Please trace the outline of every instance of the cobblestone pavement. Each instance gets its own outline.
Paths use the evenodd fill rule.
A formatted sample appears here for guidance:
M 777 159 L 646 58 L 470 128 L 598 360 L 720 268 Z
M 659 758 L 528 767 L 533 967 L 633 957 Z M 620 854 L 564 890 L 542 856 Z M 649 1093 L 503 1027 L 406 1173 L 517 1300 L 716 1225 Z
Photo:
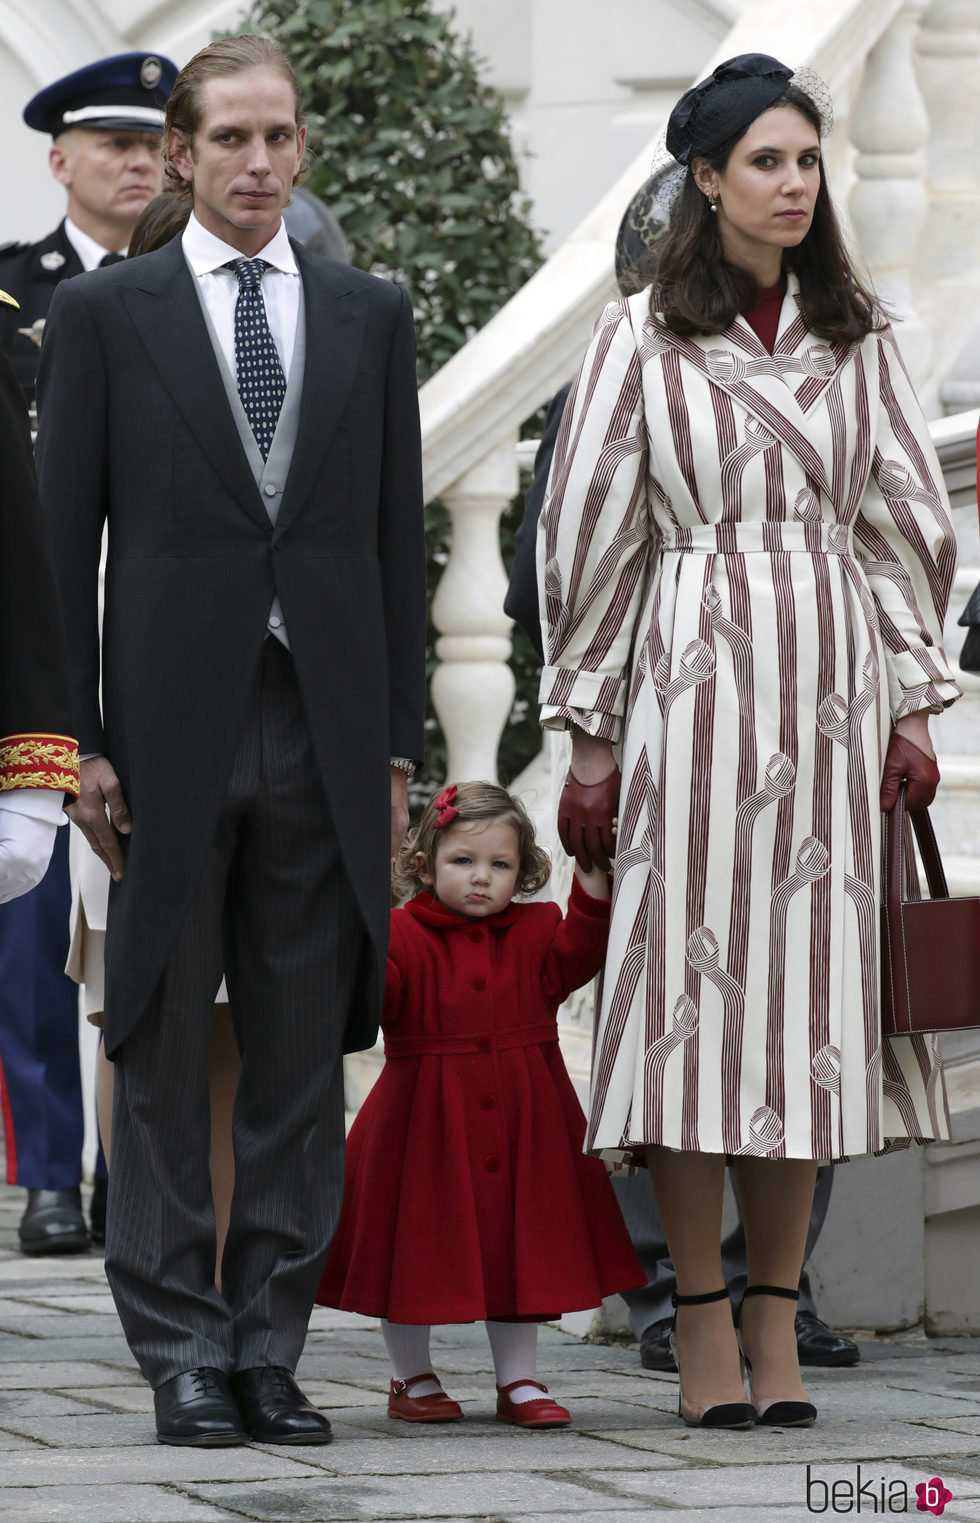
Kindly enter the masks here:
M 710 1434 L 685 1429 L 675 1417 L 676 1381 L 641 1371 L 634 1347 L 589 1345 L 549 1328 L 542 1332 L 540 1374 L 574 1414 L 571 1429 L 538 1433 L 503 1428 L 493 1421 L 493 1381 L 482 1327 L 445 1328 L 434 1340 L 435 1363 L 466 1412 L 463 1424 L 425 1429 L 392 1422 L 385 1415 L 386 1364 L 379 1329 L 369 1320 L 317 1311 L 299 1374 L 306 1391 L 331 1415 L 336 1441 L 327 1448 L 174 1449 L 154 1443 L 151 1395 L 135 1369 L 118 1326 L 98 1256 L 27 1260 L 15 1248 L 23 1193 L 0 1186 L 0 1518 L 6 1523 L 222 1523 L 245 1519 L 270 1523 L 437 1520 L 449 1523 L 563 1523 L 567 1519 L 628 1523 L 651 1517 L 717 1523 L 795 1522 L 822 1513 L 858 1516 L 917 1512 L 916 1484 L 938 1476 L 952 1494 L 944 1519 L 980 1519 L 980 1343 L 968 1339 L 932 1341 L 915 1334 L 864 1342 L 862 1364 L 852 1371 L 808 1371 L 808 1386 L 821 1414 L 813 1430 Z

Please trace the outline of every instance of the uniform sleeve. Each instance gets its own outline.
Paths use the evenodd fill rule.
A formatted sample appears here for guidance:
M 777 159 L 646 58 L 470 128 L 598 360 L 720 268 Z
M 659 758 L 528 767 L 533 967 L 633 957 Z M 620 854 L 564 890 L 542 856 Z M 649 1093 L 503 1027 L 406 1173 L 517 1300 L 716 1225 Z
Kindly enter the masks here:
M 889 329 L 876 337 L 878 356 L 879 414 L 870 475 L 854 526 L 860 558 L 876 604 L 885 654 L 891 711 L 894 719 L 922 710 L 941 710 L 961 695 L 940 642 L 956 564 L 956 541 L 941 470 L 921 409 Z
M 647 492 L 647 443 L 639 356 L 627 306 L 620 302 L 611 304 L 601 316 L 563 416 L 538 533 L 537 564 L 545 664 L 540 685 L 541 721 L 546 728 L 565 729 L 573 722 L 597 737 L 619 739 L 628 683 L 628 665 L 650 546 Z
M 0 592 L 0 795 L 11 790 L 53 790 L 60 808 L 62 792 L 78 793 L 78 748 L 72 733 L 67 646 L 48 537 L 37 492 L 26 403 L 8 359 L 9 306 L 0 307 Z
M 575 990 L 590 982 L 600 971 L 605 960 L 610 920 L 610 900 L 594 900 L 581 886 L 574 877 L 566 916 L 559 921 L 542 971 L 542 986 L 547 997 L 562 1002 Z

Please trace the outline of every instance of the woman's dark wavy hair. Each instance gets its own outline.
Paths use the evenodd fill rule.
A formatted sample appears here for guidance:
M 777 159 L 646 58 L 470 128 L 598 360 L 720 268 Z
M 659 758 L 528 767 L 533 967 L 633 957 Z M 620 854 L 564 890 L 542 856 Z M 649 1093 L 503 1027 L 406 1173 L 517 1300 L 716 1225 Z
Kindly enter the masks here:
M 671 212 L 668 229 L 650 257 L 651 313 L 660 316 L 667 327 L 679 336 L 723 332 L 729 328 L 737 315 L 749 311 L 757 303 L 760 287 L 751 272 L 725 261 L 715 215 L 689 168 Z M 876 297 L 860 282 L 848 258 L 822 169 L 811 228 L 798 246 L 784 250 L 784 270 L 792 269 L 799 281 L 803 312 L 811 331 L 828 342 L 853 343 L 887 326 L 888 316 Z M 811 99 L 791 84 L 769 109 L 789 105 L 806 118 L 820 136 L 821 119 Z M 733 149 L 748 129 L 744 128 L 704 156 L 715 171 L 724 171 Z

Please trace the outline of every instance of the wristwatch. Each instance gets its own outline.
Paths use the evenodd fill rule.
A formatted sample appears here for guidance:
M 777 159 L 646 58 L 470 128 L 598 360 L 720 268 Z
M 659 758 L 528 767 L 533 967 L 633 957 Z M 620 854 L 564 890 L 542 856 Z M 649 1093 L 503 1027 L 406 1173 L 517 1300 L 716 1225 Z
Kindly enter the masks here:
M 390 766 L 405 773 L 408 778 L 412 778 L 417 770 L 416 764 L 413 760 L 405 758 L 394 757 L 390 759 Z

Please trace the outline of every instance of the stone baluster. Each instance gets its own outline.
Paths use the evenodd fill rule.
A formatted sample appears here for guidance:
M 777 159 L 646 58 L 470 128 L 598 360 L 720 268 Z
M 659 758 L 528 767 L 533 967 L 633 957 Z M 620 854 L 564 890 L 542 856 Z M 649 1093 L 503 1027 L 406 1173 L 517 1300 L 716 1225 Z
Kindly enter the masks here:
M 923 15 L 918 40 L 918 74 L 929 120 L 927 159 L 927 185 L 930 201 L 929 214 L 919 251 L 918 264 L 924 284 L 975 272 L 980 246 L 980 203 L 976 159 L 980 121 L 980 93 L 977 88 L 980 59 L 980 0 L 933 0 Z
M 518 489 L 516 435 L 503 440 L 442 495 L 453 520 L 450 558 L 433 600 L 432 619 L 440 634 L 435 649 L 439 663 L 431 681 L 432 699 L 447 741 L 447 769 L 449 780 L 496 779 L 497 747 L 513 701 L 515 682 L 509 667 L 511 621 L 503 612 L 506 578 L 499 548 L 499 519 Z
M 899 335 L 902 350 L 914 380 L 921 381 L 928 368 L 930 339 L 913 299 L 912 274 L 918 245 L 929 208 L 924 176 L 928 116 L 915 73 L 913 52 L 915 37 L 926 0 L 905 0 L 892 23 L 870 51 L 850 119 L 850 137 L 857 151 L 855 166 L 856 180 L 850 196 L 850 211 L 860 246 L 881 297 L 903 320 Z

